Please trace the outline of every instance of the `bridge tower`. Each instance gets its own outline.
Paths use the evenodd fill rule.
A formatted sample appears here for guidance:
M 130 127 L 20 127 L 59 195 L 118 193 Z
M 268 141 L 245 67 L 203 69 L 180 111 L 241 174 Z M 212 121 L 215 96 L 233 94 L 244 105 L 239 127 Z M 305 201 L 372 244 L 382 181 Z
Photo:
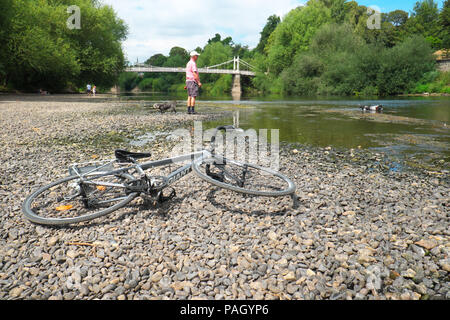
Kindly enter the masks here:
M 232 94 L 233 99 L 238 100 L 240 100 L 241 94 L 242 96 L 241 81 L 241 75 L 239 74 L 240 68 L 240 58 L 238 57 L 234 57 L 233 60 L 233 70 L 238 72 L 233 75 Z

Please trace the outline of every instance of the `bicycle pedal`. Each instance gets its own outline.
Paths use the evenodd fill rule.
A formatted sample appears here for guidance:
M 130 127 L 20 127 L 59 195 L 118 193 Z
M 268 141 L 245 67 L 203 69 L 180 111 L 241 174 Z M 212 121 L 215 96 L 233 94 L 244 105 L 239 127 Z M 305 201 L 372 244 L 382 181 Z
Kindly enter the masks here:
M 166 202 L 172 199 L 176 196 L 176 192 L 175 189 L 171 188 L 172 189 L 170 195 L 166 196 L 163 195 L 162 192 L 160 194 L 157 200 L 157 202 L 162 203 Z

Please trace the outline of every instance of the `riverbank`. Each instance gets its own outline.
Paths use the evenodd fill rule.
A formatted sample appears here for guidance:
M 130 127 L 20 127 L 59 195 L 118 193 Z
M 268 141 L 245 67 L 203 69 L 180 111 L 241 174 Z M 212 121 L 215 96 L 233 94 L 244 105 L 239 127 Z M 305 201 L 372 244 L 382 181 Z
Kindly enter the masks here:
M 71 228 L 48 228 L 31 224 L 22 216 L 21 205 L 26 195 L 55 176 L 65 175 L 69 163 L 111 157 L 115 148 L 128 148 L 134 151 L 152 151 L 155 158 L 167 156 L 173 144 L 165 139 L 158 139 L 138 147 L 131 147 L 129 142 L 147 132 L 168 132 L 181 126 L 189 127 L 193 120 L 220 119 L 228 110 L 199 105 L 200 115 L 189 117 L 184 113 L 159 115 L 145 106 L 146 102 L 121 102 L 105 99 L 74 101 L 69 98 L 26 99 L 7 97 L 0 100 L 0 139 L 2 143 L 0 185 L 0 299 L 292 299 L 424 299 L 449 298 L 450 251 L 448 209 L 450 203 L 448 171 L 428 172 L 424 170 L 393 171 L 385 164 L 383 155 L 364 150 L 342 150 L 294 145 L 284 145 L 280 157 L 280 171 L 293 179 L 297 186 L 298 207 L 293 207 L 291 198 L 271 199 L 246 197 L 212 187 L 192 174 L 175 184 L 177 196 L 170 202 L 155 208 L 139 200 L 103 218 Z
M 409 94 L 405 94 L 397 95 L 400 97 L 446 97 L 450 96 L 450 94 L 448 93 L 430 93 L 426 92 L 424 93 L 419 93 Z

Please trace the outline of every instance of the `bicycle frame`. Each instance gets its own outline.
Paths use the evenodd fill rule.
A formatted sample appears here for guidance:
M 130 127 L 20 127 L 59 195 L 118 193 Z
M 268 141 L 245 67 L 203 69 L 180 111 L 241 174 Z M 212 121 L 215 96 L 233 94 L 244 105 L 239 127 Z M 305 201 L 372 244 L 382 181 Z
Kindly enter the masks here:
M 96 179 L 113 175 L 119 175 L 125 173 L 129 173 L 129 171 L 134 169 L 140 174 L 141 178 L 146 175 L 145 172 L 149 169 L 172 164 L 183 162 L 191 160 L 191 162 L 180 168 L 170 173 L 167 177 L 168 186 L 179 180 L 188 174 L 192 172 L 192 164 L 193 160 L 209 158 L 213 155 L 208 150 L 202 150 L 202 151 L 180 156 L 142 163 L 138 163 L 136 162 L 131 166 L 110 171 L 103 172 L 98 174 L 95 172 L 116 161 L 115 159 L 105 165 L 92 170 L 86 173 L 80 173 L 73 165 L 72 169 L 84 184 L 95 185 L 99 185 L 107 187 L 120 187 L 125 188 L 124 185 L 106 182 L 99 183 L 88 181 L 91 179 Z M 140 180 L 137 177 L 135 181 Z
M 134 160 L 132 160 L 133 165 L 128 167 L 105 172 L 101 174 L 95 174 L 95 172 L 104 167 L 115 162 L 117 160 L 113 160 L 105 165 L 99 167 L 83 174 L 76 170 L 75 165 L 71 168 L 84 184 L 97 185 L 126 188 L 126 186 L 107 182 L 101 184 L 93 182 L 85 179 L 96 179 L 112 175 L 119 175 L 123 173 L 129 173 L 130 170 L 135 169 L 141 176 L 133 181 L 137 181 L 146 176 L 145 171 L 153 168 L 191 160 L 190 163 L 170 173 L 167 177 L 167 183 L 166 187 L 176 182 L 188 174 L 192 172 L 192 164 L 195 160 L 202 159 L 207 159 L 213 157 L 215 154 L 215 142 L 217 133 L 221 130 L 240 130 L 233 127 L 234 126 L 221 126 L 216 128 L 210 143 L 211 147 L 211 151 L 205 150 L 171 158 L 147 162 L 141 164 Z M 86 177 L 89 175 L 93 175 L 94 176 Z

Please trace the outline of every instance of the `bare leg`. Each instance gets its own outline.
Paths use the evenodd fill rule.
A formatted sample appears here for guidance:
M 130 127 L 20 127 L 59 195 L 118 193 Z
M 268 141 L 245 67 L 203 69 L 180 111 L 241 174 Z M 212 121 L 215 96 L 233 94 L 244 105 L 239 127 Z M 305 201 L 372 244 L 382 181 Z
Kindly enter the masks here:
M 192 114 L 196 114 L 195 109 L 196 97 L 191 97 L 191 106 Z
M 191 107 L 192 101 L 192 97 L 188 97 L 187 103 L 188 111 L 189 115 L 191 112 Z

